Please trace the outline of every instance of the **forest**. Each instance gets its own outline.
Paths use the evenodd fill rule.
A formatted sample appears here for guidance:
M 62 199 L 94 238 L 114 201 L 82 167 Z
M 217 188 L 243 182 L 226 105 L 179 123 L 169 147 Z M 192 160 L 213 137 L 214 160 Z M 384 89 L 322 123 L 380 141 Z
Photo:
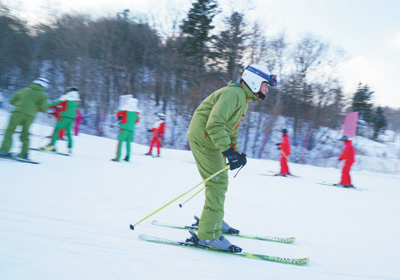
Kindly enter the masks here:
M 120 96 L 130 94 L 137 98 L 144 114 L 156 111 L 167 114 L 169 132 L 163 145 L 176 148 L 186 148 L 181 132 L 188 126 L 193 112 L 204 98 L 230 81 L 239 79 L 244 68 L 250 64 L 261 64 L 267 66 L 271 73 L 278 75 L 278 85 L 270 89 L 265 100 L 250 105 L 247 118 L 242 123 L 240 133 L 243 148 L 261 142 L 265 131 L 270 131 L 275 127 L 277 118 L 282 115 L 288 120 L 285 126 L 292 132 L 293 145 L 302 145 L 303 135 L 312 140 L 322 126 L 340 130 L 345 114 L 358 110 L 360 118 L 358 134 L 377 140 L 388 129 L 399 132 L 400 109 L 375 106 L 372 101 L 374 91 L 367 84 L 360 84 L 355 93 L 344 93 L 341 78 L 335 70 L 344 54 L 311 34 L 302 34 L 296 42 L 290 42 L 284 33 L 273 36 L 267 36 L 260 24 L 247 18 L 246 12 L 236 11 L 225 15 L 220 9 L 216 0 L 195 0 L 183 19 L 173 20 L 168 33 L 152 24 L 142 15 L 133 13 L 127 9 L 113 16 L 93 18 L 89 15 L 76 13 L 56 15 L 48 21 L 30 25 L 0 2 L 0 91 L 6 100 L 13 92 L 29 85 L 37 77 L 41 76 L 50 80 L 52 85 L 48 93 L 49 99 L 54 100 L 63 93 L 65 87 L 73 85 L 79 88 L 82 101 L 81 107 L 86 117 L 86 125 L 92 134 L 99 134 L 99 127 L 115 114 Z M 222 18 L 222 25 L 215 25 L 215 17 Z M 251 154 L 258 156 L 259 146 Z

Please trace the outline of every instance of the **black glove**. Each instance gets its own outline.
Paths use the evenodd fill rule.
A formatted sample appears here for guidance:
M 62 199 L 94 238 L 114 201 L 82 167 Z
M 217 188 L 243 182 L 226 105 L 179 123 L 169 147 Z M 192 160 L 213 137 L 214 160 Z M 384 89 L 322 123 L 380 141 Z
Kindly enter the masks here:
M 234 151 L 234 148 L 231 146 L 229 149 L 221 153 L 228 159 L 230 167 L 230 170 L 233 170 L 245 165 L 247 163 L 246 154 Z
M 152 132 L 152 129 L 148 129 L 148 132 Z

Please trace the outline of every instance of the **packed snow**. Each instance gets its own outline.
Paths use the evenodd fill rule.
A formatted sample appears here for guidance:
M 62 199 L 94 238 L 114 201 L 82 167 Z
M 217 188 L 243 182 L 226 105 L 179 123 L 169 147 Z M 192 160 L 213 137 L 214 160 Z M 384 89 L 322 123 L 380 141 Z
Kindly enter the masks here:
M 296 236 L 296 241 L 290 245 L 231 237 L 227 239 L 249 252 L 285 257 L 309 257 L 309 263 L 304 267 L 243 258 L 211 252 L 151 243 L 140 240 L 138 236 L 143 234 L 181 241 L 190 236 L 188 231 L 158 227 L 151 224 L 152 220 L 178 224 L 190 224 L 194 222 L 193 216 L 201 214 L 204 198 L 204 191 L 181 207 L 177 206 L 191 195 L 187 195 L 137 225 L 133 231 L 128 228 L 202 181 L 190 151 L 163 149 L 160 158 L 144 156 L 149 147 L 133 143 L 131 162 L 112 162 L 117 146 L 117 140 L 82 134 L 74 137 L 74 153 L 70 157 L 36 151 L 30 151 L 30 157 L 42 163 L 37 165 L 0 159 L 0 279 L 8 280 L 25 279 L 97 279 L 308 279 L 400 279 L 399 253 L 400 249 L 400 179 L 398 175 L 356 170 L 351 172 L 354 185 L 366 189 L 359 191 L 316 184 L 323 181 L 337 183 L 340 179 L 340 168 L 327 168 L 289 163 L 292 173 L 300 177 L 294 178 L 267 176 L 279 170 L 279 161 L 267 159 L 259 160 L 251 159 L 235 178 L 236 171 L 229 171 L 230 181 L 225 207 L 225 220 L 232 226 L 248 234 L 287 237 Z M 35 124 L 31 128 L 31 147 L 39 147 L 48 143 L 53 127 Z M 19 135 L 15 133 L 12 153 L 20 150 Z M 65 141 L 57 141 L 57 150 L 67 152 L 67 146 Z M 8 115 L 1 110 L 0 123 L 6 123 Z

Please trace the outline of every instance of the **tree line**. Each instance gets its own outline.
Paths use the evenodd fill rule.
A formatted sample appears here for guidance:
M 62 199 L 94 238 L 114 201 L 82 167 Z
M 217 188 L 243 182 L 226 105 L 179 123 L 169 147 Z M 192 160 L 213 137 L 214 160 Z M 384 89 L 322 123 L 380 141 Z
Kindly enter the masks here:
M 53 83 L 48 97 L 54 99 L 61 95 L 65 86 L 74 85 L 80 89 L 83 111 L 94 116 L 88 125 L 95 131 L 105 116 L 114 114 L 120 95 L 132 94 L 148 107 L 154 106 L 170 117 L 169 128 L 172 132 L 166 140 L 167 145 L 183 148 L 185 144 L 175 131 L 181 126 L 187 127 L 193 112 L 205 97 L 228 82 L 239 78 L 245 66 L 249 64 L 262 64 L 279 77 L 278 86 L 270 89 L 265 101 L 251 104 L 248 111 L 249 118 L 240 128 L 245 147 L 261 139 L 265 129 L 272 129 L 278 116 L 287 116 L 290 122 L 284 125 L 293 131 L 294 145 L 301 145 L 301 139 L 305 132 L 311 139 L 321 126 L 340 129 L 346 113 L 359 109 L 364 128 L 361 133 L 376 139 L 389 127 L 399 132 L 399 127 L 395 125 L 400 110 L 385 108 L 375 108 L 371 102 L 372 92 L 367 85 L 360 85 L 352 98 L 346 98 L 335 69 L 342 56 L 327 44 L 310 34 L 305 34 L 295 42 L 289 42 L 285 34 L 266 36 L 264 30 L 258 23 L 249 21 L 245 12 L 235 11 L 228 15 L 222 15 L 216 0 L 198 0 L 193 2 L 192 6 L 183 19 L 177 19 L 168 34 L 162 35 L 162 30 L 152 27 L 149 22 L 139 15 L 133 14 L 127 9 L 115 15 L 93 19 L 90 15 L 76 13 L 57 15 L 48 22 L 30 26 L 22 19 L 14 15 L 7 7 L 0 3 L 0 87 L 3 92 L 10 93 L 28 84 L 37 76 L 44 76 Z M 223 17 L 222 25 L 215 27 L 216 16 Z M 251 114 L 259 117 L 251 118 Z

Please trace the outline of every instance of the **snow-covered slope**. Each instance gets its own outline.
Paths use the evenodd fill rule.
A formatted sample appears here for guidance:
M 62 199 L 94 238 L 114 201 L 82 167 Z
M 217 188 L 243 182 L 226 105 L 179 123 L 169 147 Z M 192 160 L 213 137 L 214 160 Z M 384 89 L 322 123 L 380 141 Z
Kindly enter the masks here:
M 400 249 L 400 203 L 400 177 L 363 171 L 352 171 L 354 185 L 368 189 L 361 192 L 315 184 L 320 181 L 337 182 L 340 178 L 340 169 L 290 164 L 291 171 L 300 178 L 284 178 L 261 175 L 278 169 L 279 161 L 250 159 L 235 179 L 232 172 L 225 206 L 225 220 L 244 233 L 277 236 L 296 236 L 296 241 L 290 245 L 235 238 L 230 238 L 231 242 L 242 247 L 245 251 L 287 257 L 310 257 L 309 264 L 301 267 L 241 258 L 209 252 L 149 243 L 138 239 L 139 234 L 147 234 L 172 239 L 183 240 L 190 235 L 185 231 L 151 226 L 152 219 L 171 223 L 186 224 L 192 223 L 193 215 L 200 215 L 204 199 L 204 193 L 199 194 L 182 208 L 177 207 L 186 197 L 176 202 L 139 224 L 132 232 L 128 227 L 202 181 L 190 152 L 163 149 L 160 159 L 142 155 L 148 150 L 146 146 L 132 144 L 132 162 L 112 162 L 117 144 L 115 140 L 81 134 L 74 138 L 74 154 L 70 157 L 32 151 L 30 157 L 42 163 L 35 165 L 0 159 L 0 279 L 10 280 L 21 279 L 105 279 L 352 279 L 400 279 L 398 256 Z M 35 125 L 32 129 L 33 134 L 48 135 L 53 128 Z M 48 139 L 32 135 L 31 147 L 47 144 Z M 60 140 L 57 144 L 60 151 L 66 151 L 66 142 Z M 13 151 L 17 152 L 20 145 L 16 134 Z

